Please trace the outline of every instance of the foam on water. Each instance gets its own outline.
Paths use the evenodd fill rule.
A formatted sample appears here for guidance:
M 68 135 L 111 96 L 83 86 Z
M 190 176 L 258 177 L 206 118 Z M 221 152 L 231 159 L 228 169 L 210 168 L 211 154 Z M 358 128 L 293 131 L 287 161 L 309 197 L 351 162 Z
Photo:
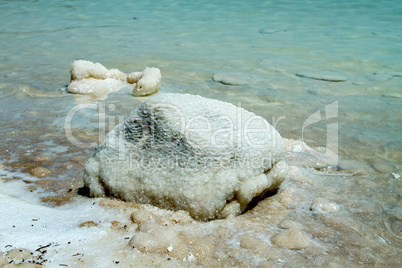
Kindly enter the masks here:
M 70 81 L 69 66 L 76 59 L 90 60 L 127 73 L 150 66 L 160 68 L 162 75 L 161 92 L 197 94 L 235 104 L 264 117 L 287 139 L 302 139 L 313 148 L 328 146 L 328 126 L 338 123 L 338 148 L 339 163 L 331 168 L 315 158 L 324 152 L 317 149 L 307 151 L 296 142 L 287 157 L 294 167 L 295 175 L 284 182 L 278 200 L 264 201 L 273 213 L 259 205 L 242 216 L 223 223 L 210 223 L 209 234 L 218 234 L 220 243 L 224 243 L 226 248 L 217 247 L 215 256 L 206 249 L 204 265 L 218 265 L 218 259 L 229 265 L 246 265 L 252 260 L 256 264 L 289 265 L 301 263 L 322 265 L 385 264 L 397 265 L 397 254 L 401 254 L 400 234 L 401 230 L 400 182 L 402 151 L 401 143 L 402 123 L 401 105 L 402 91 L 402 24 L 401 7 L 398 1 L 278 1 L 231 1 L 229 5 L 223 1 L 86 1 L 60 1 L 1 1 L 0 6 L 0 137 L 0 161 L 8 173 L 3 177 L 2 193 L 9 207 L 2 206 L 2 214 L 18 210 L 27 216 L 24 194 L 41 199 L 34 206 L 67 204 L 78 201 L 65 210 L 74 226 L 78 223 L 79 210 L 86 211 L 91 201 L 76 197 L 76 191 L 82 184 L 83 163 L 93 154 L 93 146 L 78 147 L 72 144 L 65 130 L 66 117 L 72 114 L 72 135 L 84 145 L 97 143 L 144 100 L 134 97 L 126 90 L 114 92 L 105 101 L 77 105 L 88 100 L 74 98 L 62 90 Z M 273 246 L 271 236 L 283 229 L 293 229 L 275 238 L 277 245 L 284 245 L 279 238 L 292 234 L 311 239 L 310 247 L 301 251 Z M 6 234 L 1 235 L 2 242 L 34 250 L 37 245 L 22 242 L 22 237 L 8 229 Z M 164 256 L 137 253 L 137 260 L 166 263 Z M 51 172 L 46 178 L 33 178 L 34 168 L 45 168 Z M 119 232 L 122 242 L 117 239 L 109 245 L 125 253 L 124 238 Z M 43 215 L 61 215 L 53 208 L 39 209 Z M 336 207 L 341 211 L 332 213 L 315 208 Z M 47 242 L 64 241 L 53 232 Z M 203 245 L 207 243 L 200 238 L 188 237 Z M 109 229 L 101 225 L 102 229 L 110 239 Z M 43 233 L 38 228 L 30 237 Z M 247 218 L 256 229 L 246 226 Z M 237 224 L 236 229 L 226 228 L 229 224 Z M 182 249 L 186 260 L 193 259 Z M 110 259 L 103 257 L 106 268 Z M 330 110 L 337 103 L 337 113 Z M 69 113 L 73 107 L 78 108 L 76 113 Z M 187 232 L 176 226 L 172 230 Z M 183 227 L 190 234 L 191 227 Z M 120 204 L 111 209 L 120 210 Z M 334 245 L 343 244 L 341 250 Z M 191 250 L 200 254 L 195 246 Z M 201 255 L 194 257 L 198 263 Z M 4 252 L 10 248 L 0 248 Z

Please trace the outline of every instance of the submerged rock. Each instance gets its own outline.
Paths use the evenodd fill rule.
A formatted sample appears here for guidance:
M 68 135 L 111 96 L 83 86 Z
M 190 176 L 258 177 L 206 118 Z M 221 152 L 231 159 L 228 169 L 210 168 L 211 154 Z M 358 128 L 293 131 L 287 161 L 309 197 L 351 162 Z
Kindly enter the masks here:
M 252 79 L 250 77 L 238 72 L 230 72 L 226 73 L 215 73 L 212 78 L 215 82 L 218 82 L 227 85 L 237 86 L 246 85 L 252 83 Z
M 391 80 L 394 76 L 390 74 L 381 74 L 373 73 L 375 74 L 368 75 L 366 76 L 369 81 L 379 82 L 383 82 Z
M 279 32 L 283 32 L 285 31 L 286 33 L 286 30 L 273 28 L 262 28 L 258 30 L 258 33 L 263 34 L 274 34 Z
M 343 82 L 347 81 L 347 77 L 341 74 L 330 72 L 309 72 L 305 71 L 307 72 L 300 72 L 296 73 L 296 77 L 297 76 L 310 79 L 326 81 L 331 82 Z
M 33 168 L 30 172 L 33 176 L 35 176 L 39 178 L 43 178 L 48 176 L 49 174 L 50 176 L 51 171 L 49 169 L 41 167 L 35 167 L 37 168 Z
M 292 229 L 287 229 L 279 233 L 278 233 L 271 238 L 271 242 L 275 245 L 276 245 L 282 248 L 293 249 L 303 249 L 309 247 L 311 247 L 313 244 L 312 240 L 310 239 L 306 233 L 300 230 L 294 229 L 290 228 Z
M 287 167 L 284 160 L 285 150 L 284 141 L 276 130 L 263 118 L 231 104 L 199 96 L 184 94 L 161 94 L 148 99 L 143 103 L 120 125 L 110 132 L 97 149 L 96 154 L 86 163 L 84 182 L 91 196 L 101 197 L 111 195 L 126 200 L 151 204 L 165 209 L 186 210 L 196 219 L 207 220 L 237 215 L 244 211 L 252 199 L 278 187 L 285 178 Z

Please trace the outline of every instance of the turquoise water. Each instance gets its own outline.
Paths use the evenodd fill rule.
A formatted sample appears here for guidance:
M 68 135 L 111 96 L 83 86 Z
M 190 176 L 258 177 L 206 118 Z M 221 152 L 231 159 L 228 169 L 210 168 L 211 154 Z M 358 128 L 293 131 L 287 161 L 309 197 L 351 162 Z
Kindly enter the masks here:
M 277 127 L 283 138 L 302 139 L 312 147 L 326 146 L 327 123 L 339 123 L 338 165 L 336 169 L 350 171 L 352 175 L 348 180 L 370 180 L 376 183 L 371 187 L 386 187 L 382 190 L 374 193 L 372 198 L 386 206 L 400 209 L 400 181 L 402 152 L 402 5 L 397 1 L 329 1 L 288 1 L 0 1 L 0 134 L 3 138 L 0 148 L 3 166 L 29 172 L 33 156 L 51 154 L 53 163 L 48 166 L 57 170 L 55 178 L 79 183 L 83 164 L 94 150 L 76 148 L 67 141 L 64 132 L 64 119 L 70 109 L 77 104 L 72 96 L 60 92 L 69 82 L 69 65 L 76 59 L 85 59 L 127 72 L 139 71 L 147 66 L 160 68 L 162 73 L 162 92 L 190 93 L 231 102 L 265 117 L 270 122 L 282 116 L 287 117 L 278 123 Z M 85 141 L 98 141 L 96 112 L 90 111 L 76 116 L 74 123 L 76 134 Z M 106 102 L 115 104 L 118 109 L 108 115 L 125 116 L 140 102 L 127 95 L 113 95 Z M 239 72 L 250 81 L 248 85 L 240 86 L 223 85 L 212 80 L 212 75 L 221 72 Z M 317 78 L 328 72 L 344 79 L 340 83 L 301 77 L 302 72 Z M 339 106 L 337 117 L 326 120 L 324 107 L 337 101 Z M 319 109 L 323 120 L 307 127 L 302 135 L 303 123 Z M 78 168 L 73 171 L 62 166 L 66 161 Z M 363 194 L 352 198 L 363 199 Z
M 268 118 L 285 115 L 287 119 L 279 127 L 284 137 L 301 138 L 301 124 L 310 114 L 334 101 L 339 101 L 340 146 L 345 159 L 354 158 L 349 146 L 360 147 L 370 144 L 373 150 L 387 154 L 391 149 L 392 161 L 398 161 L 400 148 L 401 118 L 400 114 L 402 58 L 402 10 L 396 1 L 360 1 L 352 3 L 345 1 L 237 1 L 228 4 L 222 1 L 179 1 L 137 2 L 43 1 L 1 1 L 1 58 L 0 73 L 5 88 L 26 84 L 50 92 L 56 91 L 69 82 L 68 67 L 74 59 L 86 59 L 125 71 L 141 70 L 146 66 L 154 66 L 161 69 L 163 77 L 162 91 L 194 93 L 234 102 L 252 102 L 246 107 Z M 229 87 L 211 82 L 212 73 L 223 71 L 241 72 L 254 78 L 256 83 L 243 87 Z M 331 83 L 297 77 L 295 73 L 304 71 L 320 72 L 329 71 L 340 73 L 348 78 L 345 83 Z M 312 145 L 325 145 L 325 128 L 324 124 L 312 131 L 320 134 L 311 138 Z M 275 99 L 280 105 L 262 105 L 260 96 L 267 96 L 269 100 Z M 391 75 L 399 72 L 398 78 Z

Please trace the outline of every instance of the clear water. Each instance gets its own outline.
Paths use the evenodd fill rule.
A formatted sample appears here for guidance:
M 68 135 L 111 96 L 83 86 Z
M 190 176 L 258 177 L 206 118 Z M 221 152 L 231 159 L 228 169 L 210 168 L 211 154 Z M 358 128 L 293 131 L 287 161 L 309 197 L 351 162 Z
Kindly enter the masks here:
M 71 95 L 61 95 L 60 89 L 69 83 L 69 67 L 74 59 L 85 59 L 127 72 L 142 70 L 146 66 L 159 67 L 162 73 L 162 92 L 192 93 L 233 103 L 263 116 L 271 123 L 273 118 L 286 117 L 276 126 L 284 138 L 302 139 L 312 147 L 326 146 L 327 123 L 339 123 L 338 169 L 347 171 L 355 175 L 346 179 L 360 181 L 368 178 L 376 183 L 372 187 L 386 187 L 374 194 L 371 200 L 400 211 L 401 170 L 402 98 L 402 5 L 397 1 L 334 1 L 170 1 L 0 1 L 0 134 L 2 141 L 0 147 L 2 162 L 5 167 L 28 173 L 35 165 L 32 159 L 39 155 L 50 155 L 52 161 L 47 164 L 55 180 L 62 180 L 79 187 L 83 163 L 93 153 L 93 149 L 75 148 L 66 138 L 64 132 L 64 118 L 77 102 Z M 74 133 L 84 141 L 92 142 L 98 139 L 97 111 L 87 109 L 77 114 L 73 121 Z M 113 103 L 118 109 L 106 112 L 109 117 L 126 115 L 140 103 L 130 95 L 115 94 L 106 100 L 106 104 Z M 223 85 L 212 80 L 212 74 L 220 72 L 239 72 L 253 81 L 248 85 L 240 86 Z M 309 126 L 302 132 L 303 125 L 308 117 L 319 109 L 324 117 L 324 107 L 336 101 L 339 105 L 338 116 Z M 303 71 L 319 75 L 327 71 L 346 77 L 345 82 L 331 82 L 305 78 L 295 75 Z M 363 199 L 363 191 L 361 196 L 354 194 L 344 198 Z M 66 187 L 61 183 L 56 189 Z

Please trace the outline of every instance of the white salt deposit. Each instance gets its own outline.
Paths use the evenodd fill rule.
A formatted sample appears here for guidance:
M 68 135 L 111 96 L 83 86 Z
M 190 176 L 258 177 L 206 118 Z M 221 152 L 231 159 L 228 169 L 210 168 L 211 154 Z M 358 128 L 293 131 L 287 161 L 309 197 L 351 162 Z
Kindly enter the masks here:
M 104 196 L 110 194 L 125 200 L 135 201 L 141 203 L 149 203 L 163 208 L 187 210 L 194 218 L 206 220 L 237 215 L 246 209 L 247 205 L 253 198 L 278 187 L 285 177 L 288 169 L 284 160 L 285 150 L 284 141 L 276 130 L 261 117 L 231 104 L 194 95 L 182 94 L 163 94 L 149 99 L 136 109 L 126 121 L 110 132 L 93 157 L 87 161 L 84 179 L 85 185 L 89 188 L 91 196 Z
M 141 72 L 133 72 L 128 75 L 116 69 L 108 69 L 100 63 L 95 63 L 84 60 L 75 60 L 70 67 L 71 81 L 67 88 L 70 93 L 88 95 L 90 95 L 96 98 L 103 98 L 109 93 L 122 89 L 120 88 L 128 87 L 132 90 L 134 95 L 139 96 L 149 95 L 158 91 L 161 83 L 161 74 L 159 68 L 146 68 Z
M 136 72 L 130 75 L 126 80 L 131 82 L 134 81 L 138 78 L 139 79 L 135 82 L 136 84 L 133 90 L 133 94 L 137 96 L 144 96 L 149 95 L 158 91 L 160 87 L 161 83 L 161 73 L 159 69 L 157 68 L 150 68 L 146 67 L 141 73 Z
M 342 181 L 340 176 L 327 177 L 328 173 L 323 172 L 318 175 L 309 168 L 296 167 L 290 164 L 291 177 L 304 176 L 312 181 L 288 179 L 283 182 L 279 193 L 260 201 L 256 207 L 239 217 L 233 217 L 223 220 L 205 222 L 192 220 L 188 212 L 165 210 L 149 205 L 143 205 L 106 198 L 89 199 L 78 197 L 67 205 L 56 208 L 44 207 L 40 202 L 38 192 L 31 193 L 24 187 L 31 185 L 15 179 L 4 183 L 0 181 L 1 205 L 2 209 L 0 231 L 0 266 L 12 261 L 16 264 L 37 261 L 48 267 L 70 266 L 75 267 L 151 266 L 183 266 L 187 267 L 200 266 L 238 266 L 245 267 L 251 265 L 274 266 L 280 264 L 307 266 L 314 264 L 331 267 L 348 267 L 360 264 L 384 264 L 379 255 L 388 254 L 389 262 L 398 266 L 398 257 L 392 244 L 392 222 L 402 219 L 398 206 L 389 211 L 392 221 L 384 221 L 391 229 L 386 232 L 374 232 L 381 230 L 361 219 L 352 219 L 346 208 L 357 210 L 359 214 L 371 216 L 376 212 L 376 207 L 367 202 L 363 204 L 356 199 L 346 200 L 339 192 Z M 344 209 L 334 213 L 320 213 L 311 210 L 311 204 L 339 203 L 347 204 Z M 309 153 L 304 146 L 302 152 L 294 152 L 291 146 L 287 146 L 290 162 L 296 156 L 303 158 Z M 36 180 L 19 173 L 11 173 L 0 169 L 0 177 L 21 177 L 25 180 Z M 288 145 L 297 143 L 291 140 L 285 140 Z M 325 194 L 325 201 L 318 196 Z M 374 184 L 372 190 L 379 187 Z M 313 261 L 310 256 L 316 257 Z
M 339 211 L 340 209 L 339 205 L 338 205 L 323 198 L 316 198 L 315 200 L 314 198 L 311 208 L 311 210 L 317 212 L 329 212 L 334 213 Z
M 312 246 L 313 244 L 311 240 L 307 235 L 307 234 L 302 231 L 295 229 L 290 228 L 280 232 L 272 237 L 271 242 L 272 240 L 272 243 L 282 248 L 295 249 L 301 249 Z
M 62 5 L 57 1 L 1 1 L 0 107 L 2 107 L 0 161 L 6 169 L 25 170 L 17 174 L 0 173 L 2 194 L 0 220 L 0 267 L 8 267 L 9 257 L 26 257 L 27 250 L 38 256 L 37 248 L 52 243 L 41 256 L 48 261 L 46 267 L 128 267 L 402 267 L 401 227 L 402 159 L 400 111 L 402 60 L 401 32 L 402 18 L 397 1 L 340 0 L 312 1 L 235 1 L 229 7 L 227 1 L 170 1 L 159 2 L 139 1 L 100 1 L 96 6 L 90 1 L 76 0 Z M 163 67 L 165 92 L 197 94 L 237 104 L 267 119 L 285 137 L 304 141 L 313 151 L 297 143 L 285 156 L 291 172 L 280 187 L 279 193 L 260 201 L 257 206 L 240 216 L 209 222 L 199 222 L 177 215 L 170 217 L 165 210 L 156 212 L 150 205 L 134 209 L 133 204 L 105 198 L 100 200 L 116 205 L 104 209 L 98 205 L 99 199 L 80 198 L 69 201 L 70 205 L 50 209 L 39 200 L 44 195 L 58 195 L 52 188 L 36 185 L 29 173 L 37 155 L 51 155 L 40 165 L 51 170 L 51 178 L 36 179 L 51 184 L 80 182 L 83 166 L 93 152 L 65 144 L 69 152 L 49 152 L 52 148 L 37 141 L 63 139 L 64 118 L 77 97 L 91 99 L 91 95 L 63 94 L 58 90 L 67 83 L 65 67 L 77 57 L 96 60 L 127 72 L 140 71 L 146 66 Z M 162 228 L 167 224 L 187 246 L 179 251 L 175 244 L 162 254 L 151 252 L 144 253 L 130 246 L 130 241 L 142 232 Z M 304 232 L 315 245 L 298 250 L 278 246 L 271 241 L 272 236 L 290 228 Z M 316 147 L 325 145 L 329 137 L 326 133 L 332 123 L 339 123 L 339 160 L 330 171 Z M 108 109 L 104 122 L 128 114 L 137 98 L 128 97 L 134 88 L 126 88 L 109 95 L 105 108 L 114 103 L 116 109 L 112 114 Z M 98 142 L 99 123 L 85 113 L 75 115 L 74 135 L 81 141 Z M 212 81 L 210 74 L 227 70 L 251 75 L 259 80 L 247 86 L 226 86 Z M 319 78 L 321 70 L 332 70 L 349 79 L 344 82 L 336 83 L 294 76 L 309 69 Z M 341 207 L 337 213 L 310 210 L 316 198 L 323 198 Z M 339 100 L 339 118 L 329 118 L 323 106 Z M 303 122 L 319 108 L 322 120 L 302 130 Z M 21 206 L 5 204 L 10 196 L 25 201 Z M 81 223 L 93 221 L 98 226 L 77 228 Z M 43 218 L 48 226 L 48 232 L 40 231 Z M 147 212 L 152 213 L 151 224 L 145 221 Z M 31 214 L 32 205 L 43 207 Z M 64 232 L 75 240 L 65 240 Z M 159 243 L 157 236 L 152 236 L 153 243 Z M 60 192 L 67 192 L 70 186 L 66 185 Z M 276 125 L 274 118 L 284 118 Z M 29 258 L 20 267 L 31 267 L 26 262 Z
M 89 61 L 83 60 L 75 60 L 70 67 L 71 81 L 77 80 L 81 80 L 89 78 L 100 79 L 105 79 L 110 78 L 123 81 L 126 79 L 126 74 L 116 69 L 112 69 L 108 70 L 106 67 L 99 63 L 94 63 Z
M 43 263 L 51 267 L 66 264 L 77 267 L 84 254 L 79 252 L 91 247 L 93 252 L 86 252 L 86 261 L 97 267 L 103 267 L 103 256 L 107 258 L 113 258 L 111 251 L 99 254 L 106 245 L 111 245 L 111 240 L 107 239 L 111 220 L 122 220 L 125 214 L 116 213 L 101 207 L 93 200 L 86 200 L 82 197 L 69 204 L 58 208 L 45 207 L 38 199 L 38 195 L 30 192 L 25 189 L 26 184 L 21 181 L 13 181 L 6 183 L 0 181 L 0 203 L 2 210 L 0 214 L 0 266 L 4 267 L 1 262 L 28 265 L 28 262 L 37 261 L 37 263 Z M 79 225 L 92 220 L 99 224 L 95 227 L 83 228 Z M 2 252 L 6 252 L 2 260 Z
M 125 82 L 111 78 L 101 79 L 88 78 L 81 80 L 75 81 L 71 81 L 67 89 L 70 93 L 87 95 L 100 96 L 98 97 L 105 96 L 114 91 L 116 91 L 126 86 L 128 86 Z

